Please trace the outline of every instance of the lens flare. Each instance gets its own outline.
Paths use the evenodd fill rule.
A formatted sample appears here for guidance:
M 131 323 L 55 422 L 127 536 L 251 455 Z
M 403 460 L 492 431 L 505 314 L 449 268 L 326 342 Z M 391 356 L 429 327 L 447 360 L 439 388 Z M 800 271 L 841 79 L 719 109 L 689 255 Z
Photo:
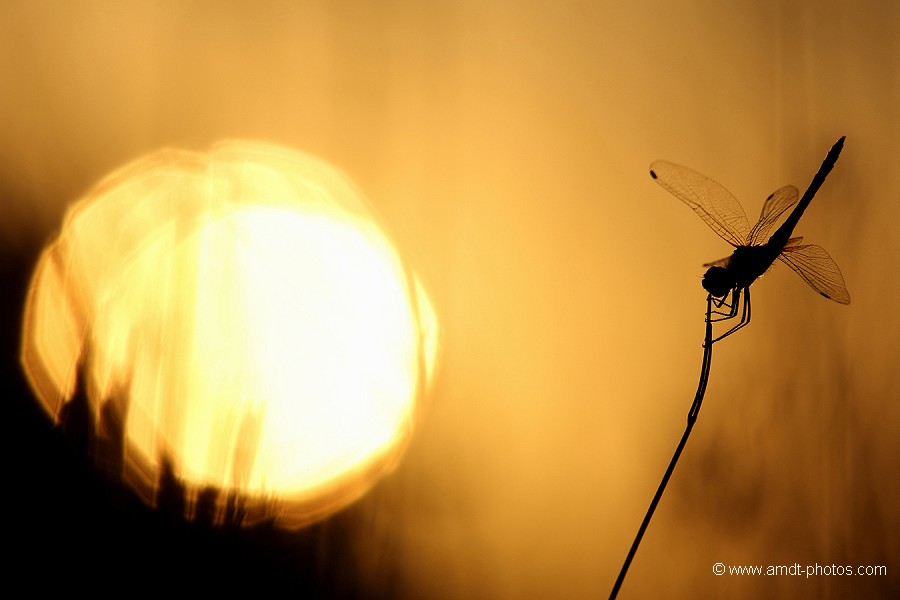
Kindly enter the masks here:
M 161 503 L 167 478 L 185 489 L 184 514 L 190 518 L 205 491 L 214 494 L 216 521 L 249 523 L 268 518 L 290 528 L 324 516 L 356 499 L 395 464 L 407 442 L 420 400 L 435 369 L 437 321 L 423 287 L 400 257 L 354 187 L 335 169 L 306 155 L 268 144 L 228 141 L 203 154 L 171 150 L 157 152 L 115 172 L 69 210 L 59 237 L 43 252 L 32 282 L 24 323 L 22 362 L 38 398 L 55 421 L 66 421 L 79 399 L 85 404 L 91 446 L 100 460 L 118 471 L 152 504 Z

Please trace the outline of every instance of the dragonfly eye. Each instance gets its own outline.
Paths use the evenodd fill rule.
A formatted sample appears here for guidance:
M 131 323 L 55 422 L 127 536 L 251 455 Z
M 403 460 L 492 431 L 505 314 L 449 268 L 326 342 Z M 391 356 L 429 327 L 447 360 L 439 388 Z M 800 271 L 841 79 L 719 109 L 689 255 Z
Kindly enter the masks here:
M 708 268 L 703 278 L 702 285 L 713 297 L 722 297 L 729 293 L 733 288 L 735 283 L 730 276 L 726 268 L 716 266 Z

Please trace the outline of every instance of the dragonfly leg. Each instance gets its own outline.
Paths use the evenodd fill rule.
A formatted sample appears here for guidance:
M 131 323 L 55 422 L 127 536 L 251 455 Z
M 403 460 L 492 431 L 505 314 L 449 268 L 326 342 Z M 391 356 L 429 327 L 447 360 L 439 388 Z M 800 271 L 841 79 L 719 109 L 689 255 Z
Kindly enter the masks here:
M 729 320 L 736 317 L 739 303 L 739 294 L 741 290 L 739 288 L 735 288 L 732 292 L 732 300 L 730 304 L 726 302 L 727 294 L 720 299 L 713 298 L 713 304 L 718 308 L 724 307 L 728 308 L 728 312 L 717 310 L 711 311 L 711 314 L 717 315 L 721 318 L 712 318 L 711 321 L 714 322 Z
M 716 342 L 732 334 L 749 324 L 751 316 L 751 307 L 749 286 L 742 289 L 743 299 L 741 314 L 739 323 L 723 334 L 712 340 L 712 342 Z M 737 311 L 737 306 L 738 302 L 737 297 L 739 290 L 735 290 L 735 298 L 732 307 L 736 317 Z M 718 319 L 722 321 L 727 319 Z

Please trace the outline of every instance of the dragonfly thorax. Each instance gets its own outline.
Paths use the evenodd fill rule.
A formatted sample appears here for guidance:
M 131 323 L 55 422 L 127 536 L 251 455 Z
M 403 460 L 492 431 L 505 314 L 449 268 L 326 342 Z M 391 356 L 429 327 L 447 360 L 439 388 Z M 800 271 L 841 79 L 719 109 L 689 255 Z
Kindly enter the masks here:
M 771 266 L 781 249 L 767 244 L 759 246 L 737 246 L 731 256 L 708 269 L 704 276 L 702 284 L 704 288 L 715 297 L 723 297 L 732 290 L 745 288 L 749 286 Z

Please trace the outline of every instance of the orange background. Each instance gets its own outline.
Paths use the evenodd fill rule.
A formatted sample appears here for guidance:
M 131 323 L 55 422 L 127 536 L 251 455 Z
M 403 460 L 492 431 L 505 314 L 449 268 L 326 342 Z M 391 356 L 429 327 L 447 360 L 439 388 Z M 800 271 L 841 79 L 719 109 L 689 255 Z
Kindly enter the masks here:
M 843 272 L 853 302 L 848 308 L 823 300 L 781 265 L 754 286 L 753 323 L 717 346 L 704 410 L 622 590 L 622 597 L 856 597 L 897 594 L 900 589 L 900 405 L 898 401 L 900 218 L 900 170 L 895 166 L 900 130 L 900 5 L 890 1 L 546 2 L 495 0 L 437 2 L 5 2 L 0 7 L 0 235 L 3 264 L 27 264 L 58 225 L 67 204 L 116 167 L 163 145 L 203 148 L 222 138 L 259 138 L 313 153 L 349 173 L 372 201 L 423 278 L 442 324 L 442 362 L 427 412 L 402 466 L 351 510 L 342 548 L 301 560 L 340 561 L 359 595 L 401 598 L 593 598 L 607 594 L 681 432 L 700 368 L 704 302 L 701 264 L 727 255 L 730 248 L 648 177 L 648 164 L 659 157 L 687 165 L 721 182 L 743 202 L 752 224 L 766 195 L 788 182 L 804 189 L 835 139 L 848 136 L 840 160 L 795 232 L 827 248 Z M 745 578 L 712 576 L 712 564 L 887 564 L 885 577 Z M 24 474 L 37 441 L 15 437 Z

